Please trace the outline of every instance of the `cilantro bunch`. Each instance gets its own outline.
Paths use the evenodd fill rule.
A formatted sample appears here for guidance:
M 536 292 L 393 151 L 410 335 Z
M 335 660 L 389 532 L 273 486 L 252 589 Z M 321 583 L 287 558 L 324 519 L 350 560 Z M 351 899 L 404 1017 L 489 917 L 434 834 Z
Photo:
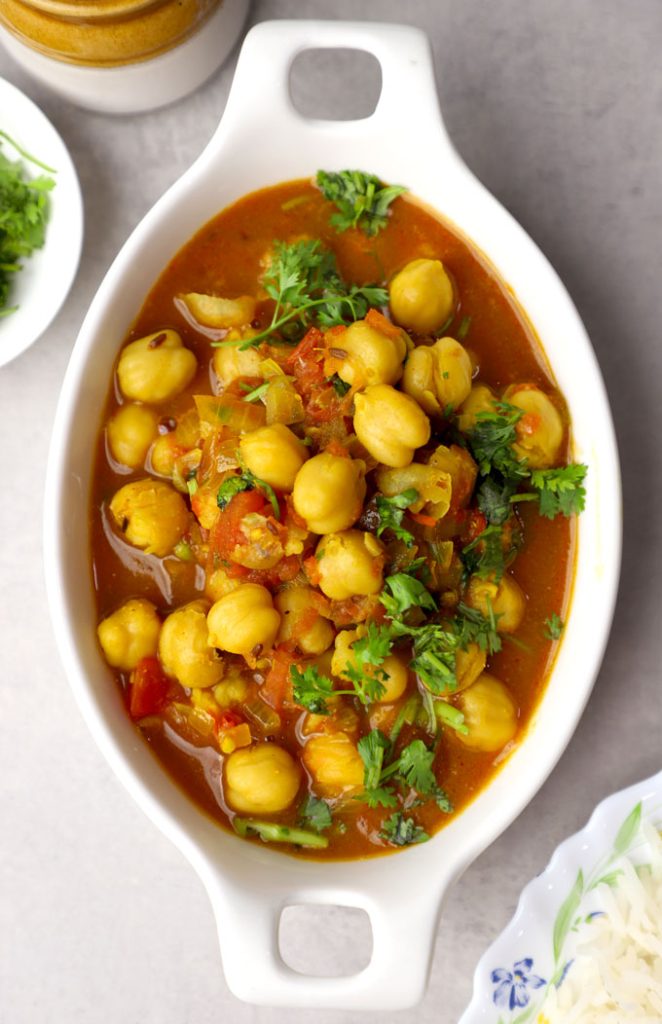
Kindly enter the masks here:
M 537 501 L 540 515 L 552 519 L 559 515 L 570 516 L 580 513 L 584 507 L 586 494 L 584 484 L 587 468 L 584 464 L 572 463 L 563 467 L 547 469 L 531 469 L 524 460 L 519 459 L 513 447 L 517 440 L 517 424 L 524 414 L 522 410 L 503 400 L 494 403 L 494 410 L 477 413 L 475 426 L 468 434 L 469 448 L 479 468 L 479 481 L 476 494 L 478 507 L 487 520 L 487 528 L 463 549 L 462 555 L 466 571 L 485 577 L 490 576 L 500 579 L 515 552 L 517 537 L 506 535 L 504 528 L 517 502 Z
M 23 161 L 13 161 L 0 151 L 0 317 L 8 315 L 16 310 L 17 306 L 9 307 L 8 301 L 14 274 L 22 269 L 22 260 L 44 245 L 50 210 L 48 193 L 56 186 L 54 179 L 44 174 L 31 179 L 27 177 Z M 0 138 L 11 145 L 24 159 L 51 173 L 55 172 L 27 153 L 4 132 L 0 130 Z
M 316 181 L 325 198 L 334 204 L 338 210 L 330 218 L 330 222 L 340 233 L 352 228 L 359 228 L 368 236 L 374 236 L 387 225 L 389 207 L 395 198 L 408 191 L 405 187 L 397 185 L 384 186 L 376 176 L 357 170 L 345 170 L 338 172 L 328 172 L 320 170 L 317 175 Z
M 254 336 L 241 342 L 229 341 L 214 342 L 215 346 L 238 344 L 241 350 L 256 346 L 266 339 L 284 342 L 296 341 L 311 323 L 326 329 L 364 318 L 370 308 L 384 306 L 388 301 L 388 290 L 376 285 L 348 285 L 342 278 L 338 270 L 334 254 L 317 240 L 302 240 L 292 243 L 276 240 L 273 244 L 272 259 L 262 278 L 263 288 L 275 304 L 270 324 Z

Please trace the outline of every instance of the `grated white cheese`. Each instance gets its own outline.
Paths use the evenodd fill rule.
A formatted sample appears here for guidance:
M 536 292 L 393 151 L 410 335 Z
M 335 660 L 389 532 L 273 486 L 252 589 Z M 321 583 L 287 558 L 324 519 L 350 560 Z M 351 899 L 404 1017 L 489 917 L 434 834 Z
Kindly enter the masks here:
M 604 883 L 595 888 L 595 903 L 602 913 L 581 927 L 572 955 L 574 960 L 559 988 L 550 987 L 536 1020 L 538 1024 L 658 1024 L 662 1021 L 662 839 L 656 829 L 645 823 L 642 828 L 646 846 L 639 865 L 628 857 L 622 857 L 612 867 L 622 872 L 613 888 Z

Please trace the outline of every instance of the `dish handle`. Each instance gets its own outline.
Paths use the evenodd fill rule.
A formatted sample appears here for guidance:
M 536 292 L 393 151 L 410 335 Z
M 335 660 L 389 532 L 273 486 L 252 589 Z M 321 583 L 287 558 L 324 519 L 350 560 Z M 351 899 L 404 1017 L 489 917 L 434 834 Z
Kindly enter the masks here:
M 448 154 L 456 155 L 442 121 L 437 94 L 431 48 L 427 35 L 419 29 L 406 25 L 343 21 L 280 20 L 258 23 L 246 35 L 239 57 L 225 112 L 210 146 L 222 141 L 228 135 L 245 134 L 254 149 L 256 137 L 263 142 L 276 138 L 280 147 L 300 140 L 309 147 L 312 133 L 327 137 L 337 130 L 345 138 L 354 131 L 362 137 L 390 137 L 398 148 L 411 146 L 419 150 L 424 141 L 427 155 L 433 139 Z M 381 92 L 373 113 L 367 117 L 352 121 L 315 120 L 304 117 L 294 108 L 289 89 L 290 69 L 296 57 L 309 49 L 342 49 L 368 52 L 380 63 L 382 78 Z
M 391 1010 L 408 1008 L 419 1002 L 424 995 L 431 962 L 441 901 L 450 879 L 434 879 L 434 885 L 398 885 L 395 877 L 361 889 L 329 885 L 323 887 L 283 885 L 275 871 L 262 882 L 259 874 L 240 878 L 214 867 L 201 873 L 215 912 L 224 972 L 228 986 L 238 998 L 254 1004 L 294 1008 L 328 1008 L 350 1010 Z M 363 909 L 370 919 L 373 941 L 372 955 L 368 965 L 357 973 L 340 977 L 319 977 L 302 974 L 285 964 L 279 948 L 279 926 L 281 914 L 287 906 L 313 906 L 328 905 Z

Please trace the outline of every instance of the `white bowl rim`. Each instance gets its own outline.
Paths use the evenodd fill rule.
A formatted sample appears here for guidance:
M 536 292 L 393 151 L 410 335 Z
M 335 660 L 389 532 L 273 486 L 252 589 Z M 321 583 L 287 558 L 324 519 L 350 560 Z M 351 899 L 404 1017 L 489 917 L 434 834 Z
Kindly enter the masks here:
M 549 774 L 567 744 L 586 703 L 605 648 L 614 607 L 620 563 L 621 529 L 620 476 L 612 420 L 596 360 L 574 306 L 550 265 L 523 230 L 470 173 L 452 148 L 440 119 L 429 44 L 424 34 L 411 27 L 354 22 L 277 21 L 259 24 L 246 36 L 223 120 L 205 152 L 144 218 L 118 255 L 91 305 L 72 354 L 57 411 L 48 469 L 44 548 L 49 603 L 60 653 L 81 709 L 107 760 L 144 810 L 187 856 L 207 886 L 217 916 L 226 977 L 232 990 L 243 999 L 272 1005 L 378 1009 L 411 1006 L 424 992 L 441 900 L 446 888 L 525 806 Z M 524 741 L 473 803 L 430 841 L 393 857 L 322 864 L 298 860 L 240 842 L 203 818 L 171 783 L 127 727 L 126 716 L 98 681 L 105 673 L 96 647 L 80 551 L 90 454 L 77 420 L 98 414 L 117 344 L 134 318 L 139 299 L 164 264 L 163 253 L 174 253 L 214 211 L 255 188 L 314 172 L 319 165 L 334 169 L 350 164 L 372 168 L 386 180 L 408 180 L 414 193 L 460 226 L 512 286 L 537 332 L 571 410 L 578 456 L 591 463 L 586 509 L 581 522 L 573 608 L 549 683 Z M 277 949 L 277 920 L 284 904 L 300 902 L 345 903 L 367 909 L 373 925 L 373 960 L 361 974 L 341 979 L 303 978 L 284 966 Z M 374 54 L 382 65 L 382 94 L 373 116 L 357 122 L 305 122 L 291 106 L 287 84 L 288 69 L 297 53 L 322 46 L 362 49 Z M 233 153 L 251 153 L 255 137 L 263 139 L 262 161 L 245 162 L 231 183 Z M 427 159 L 408 166 L 407 152 L 424 137 Z M 85 375 L 105 361 L 109 369 L 102 389 Z M 423 893 L 401 882 L 428 872 Z M 395 127 L 401 145 L 387 144 Z M 411 950 L 405 967 L 397 950 Z M 548 338 L 558 347 L 551 358 Z M 550 336 L 550 306 L 555 316 Z M 246 966 L 259 961 L 260 972 Z

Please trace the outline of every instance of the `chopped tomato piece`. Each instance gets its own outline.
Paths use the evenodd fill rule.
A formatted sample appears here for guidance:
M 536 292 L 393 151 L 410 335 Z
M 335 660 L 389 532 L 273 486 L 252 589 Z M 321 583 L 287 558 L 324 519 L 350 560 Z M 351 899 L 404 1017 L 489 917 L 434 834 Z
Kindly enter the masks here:
M 216 728 L 218 732 L 226 731 L 240 725 L 245 722 L 243 715 L 236 711 L 232 710 L 226 710 L 219 715 L 216 721 Z
M 303 565 L 306 574 L 310 582 L 313 586 L 317 586 L 320 582 L 321 576 L 318 561 L 313 554 L 304 560 Z
M 261 512 L 266 506 L 266 501 L 263 495 L 257 490 L 248 490 L 236 494 L 220 514 L 210 531 L 209 540 L 209 548 L 210 558 L 218 557 L 229 560 L 236 546 L 246 541 L 241 531 L 241 522 L 246 515 L 253 513 Z
M 377 309 L 371 308 L 366 315 L 365 320 L 370 326 L 384 335 L 392 339 L 400 339 L 403 335 L 402 329 L 396 326 L 381 313 Z
M 275 710 L 280 710 L 286 700 L 292 701 L 292 687 L 290 675 L 290 669 L 297 659 L 288 651 L 282 647 L 272 650 L 272 666 L 260 690 L 260 697 Z
M 409 511 L 408 514 L 410 518 L 420 525 L 427 527 L 432 527 L 436 526 L 437 521 L 431 516 L 419 513 L 416 513 Z
M 129 701 L 129 710 L 132 718 L 139 719 L 149 715 L 159 713 L 163 708 L 167 699 L 170 683 L 157 657 L 145 657 L 139 661 L 130 678 L 131 685 Z
M 471 542 L 477 538 L 487 527 L 487 520 L 484 514 L 477 510 L 471 509 L 468 513 L 465 535 L 467 539 L 467 542 Z
M 295 377 L 304 392 L 316 383 L 320 383 L 324 380 L 323 363 L 324 336 L 318 328 L 310 328 L 302 340 L 291 353 L 286 361 L 286 366 Z

